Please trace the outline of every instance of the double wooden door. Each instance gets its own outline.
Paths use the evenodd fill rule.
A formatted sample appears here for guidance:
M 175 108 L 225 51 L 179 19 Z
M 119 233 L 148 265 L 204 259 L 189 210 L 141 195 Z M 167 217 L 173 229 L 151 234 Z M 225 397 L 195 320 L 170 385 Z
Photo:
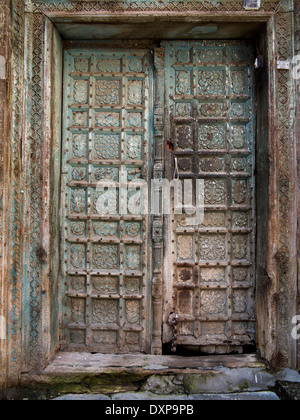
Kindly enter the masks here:
M 153 175 L 154 150 L 153 129 L 156 75 L 153 64 L 153 51 L 145 49 L 130 49 L 126 50 L 102 48 L 85 50 L 73 49 L 65 51 L 62 163 L 62 196 L 61 215 L 62 237 L 62 272 L 61 291 L 62 347 L 69 350 L 115 353 L 151 352 L 153 320 L 157 314 L 152 306 L 152 250 L 151 179 Z M 165 89 L 165 144 L 173 143 L 174 150 L 165 149 L 165 176 L 171 182 L 176 161 L 179 179 L 204 180 L 204 219 L 201 225 L 192 224 L 189 215 L 164 215 L 164 238 L 162 320 L 162 343 L 174 340 L 168 318 L 172 312 L 178 314 L 177 344 L 197 346 L 203 350 L 225 352 L 253 342 L 255 329 L 254 268 L 254 235 L 255 231 L 254 202 L 254 119 L 253 96 L 253 49 L 245 42 L 206 41 L 180 42 L 163 42 Z M 115 190 L 102 187 L 102 180 L 113 182 Z M 134 185 L 123 193 L 123 185 L 127 183 Z M 131 211 L 130 203 L 135 204 L 141 211 Z M 145 206 L 146 195 L 150 204 Z M 143 190 L 143 183 L 150 187 Z

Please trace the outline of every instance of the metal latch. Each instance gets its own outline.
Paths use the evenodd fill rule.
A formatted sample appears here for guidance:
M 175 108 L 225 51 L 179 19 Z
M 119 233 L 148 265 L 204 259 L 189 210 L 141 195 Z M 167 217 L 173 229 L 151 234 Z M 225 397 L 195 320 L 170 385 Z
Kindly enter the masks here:
M 178 332 L 177 327 L 179 319 L 179 315 L 175 313 L 171 313 L 168 320 L 169 325 L 172 327 L 173 331 L 173 337 L 171 347 L 171 351 L 174 353 L 176 353 L 177 349 L 177 334 Z

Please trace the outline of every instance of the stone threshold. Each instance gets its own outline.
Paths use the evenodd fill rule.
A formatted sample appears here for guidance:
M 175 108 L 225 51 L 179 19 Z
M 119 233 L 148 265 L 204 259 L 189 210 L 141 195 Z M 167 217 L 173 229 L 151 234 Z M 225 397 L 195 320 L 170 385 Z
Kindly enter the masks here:
M 143 354 L 117 355 L 99 354 L 58 352 L 49 366 L 39 373 L 22 373 L 21 378 L 21 387 L 10 391 L 5 395 L 9 399 L 18 399 L 19 397 L 31 399 L 51 399 L 61 395 L 76 394 L 97 394 L 113 396 L 117 394 L 136 393 L 147 393 L 166 396 L 185 395 L 189 396 L 201 394 L 227 394 L 270 391 L 274 390 L 278 379 L 289 380 L 289 375 L 295 379 L 295 375 L 299 375 L 293 371 L 276 374 L 272 372 L 259 360 L 255 354 L 245 355 L 217 355 L 194 357 L 144 355 Z
M 96 374 L 115 371 L 115 372 L 122 371 L 146 374 L 153 374 L 157 375 L 187 373 L 199 373 L 202 371 L 213 370 L 221 367 L 233 369 L 236 368 L 265 368 L 264 364 L 258 360 L 256 354 L 246 355 L 217 355 L 193 357 L 171 356 L 162 356 L 138 354 L 123 355 L 107 354 L 73 353 L 58 352 L 51 364 L 43 371 L 43 375 L 48 376 L 60 374 L 80 374 L 84 373 L 91 374 Z

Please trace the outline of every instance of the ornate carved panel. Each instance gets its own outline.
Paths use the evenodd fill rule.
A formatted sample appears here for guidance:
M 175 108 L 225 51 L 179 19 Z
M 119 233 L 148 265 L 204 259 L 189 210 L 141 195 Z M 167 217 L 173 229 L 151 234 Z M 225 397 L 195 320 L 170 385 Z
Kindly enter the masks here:
M 157 0 L 145 1 L 141 0 L 135 1 L 121 0 L 117 2 L 112 0 L 92 1 L 76 1 L 64 0 L 58 2 L 54 0 L 37 0 L 35 3 L 33 0 L 33 10 L 36 12 L 45 11 L 92 12 L 99 12 L 103 11 L 110 12 L 130 12 L 134 11 L 141 12 L 186 12 L 190 11 L 215 12 L 244 12 L 244 4 L 240 0 L 228 1 L 224 1 L 220 0 L 216 1 L 203 0 L 203 1 L 188 0 L 184 2 L 177 0 L 167 0 L 161 1 Z M 261 11 L 275 12 L 277 5 L 277 1 L 268 1 L 262 0 L 261 5 Z
M 63 250 L 64 271 L 63 286 L 63 312 L 65 332 L 65 345 L 71 350 L 84 350 L 99 352 L 124 352 L 149 351 L 150 336 L 146 334 L 146 317 L 148 269 L 148 216 L 132 213 L 129 205 L 127 214 L 120 213 L 120 173 L 127 171 L 127 181 L 147 180 L 149 171 L 150 115 L 151 70 L 148 50 L 121 51 L 105 50 L 87 51 L 70 50 L 65 52 L 63 162 Z M 105 180 L 115 182 L 116 193 L 97 189 L 97 182 Z M 128 202 L 140 199 L 140 191 L 128 190 Z M 98 206 L 99 200 L 106 193 L 107 207 Z
M 204 179 L 204 219 L 201 225 L 192 225 L 187 214 L 173 215 L 171 224 L 172 248 L 169 248 L 173 267 L 172 305 L 170 310 L 179 314 L 179 327 L 178 344 L 205 346 L 215 346 L 224 345 L 239 346 L 253 342 L 255 337 L 254 267 L 255 263 L 254 246 L 255 223 L 254 218 L 254 130 L 253 71 L 254 55 L 252 46 L 245 42 L 204 41 L 200 42 L 176 42 L 166 43 L 166 68 L 169 75 L 167 79 L 168 103 L 171 139 L 174 144 L 174 154 L 177 160 L 180 179 Z M 194 191 L 192 204 L 196 203 Z

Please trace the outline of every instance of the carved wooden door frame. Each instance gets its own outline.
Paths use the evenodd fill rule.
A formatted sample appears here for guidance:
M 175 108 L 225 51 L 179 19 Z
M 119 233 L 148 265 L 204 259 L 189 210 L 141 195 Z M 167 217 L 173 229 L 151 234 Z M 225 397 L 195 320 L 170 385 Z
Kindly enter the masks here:
M 277 61 L 287 61 L 294 55 L 293 30 L 293 2 L 262 2 L 261 11 L 245 12 L 242 1 L 232 2 L 152 2 L 150 11 L 148 2 L 135 2 L 121 1 L 115 3 L 116 10 L 112 10 L 109 2 L 49 2 L 45 0 L 37 2 L 26 1 L 26 14 L 24 0 L 13 0 L 12 27 L 11 36 L 14 47 L 11 58 L 11 109 L 10 132 L 6 137 L 5 180 L 3 238 L 4 277 L 6 281 L 1 291 L 6 306 L 4 313 L 9 315 L 7 322 L 9 340 L 1 340 L 2 357 L 9 361 L 5 367 L 10 384 L 17 384 L 21 372 L 38 369 L 47 365 L 59 347 L 59 338 L 57 317 L 58 297 L 58 255 L 59 231 L 58 222 L 60 167 L 60 141 L 61 55 L 63 47 L 60 37 L 53 23 L 60 17 L 71 22 L 97 20 L 140 19 L 141 12 L 146 20 L 166 19 L 166 14 L 174 23 L 185 18 L 197 21 L 218 21 L 225 12 L 227 19 L 237 22 L 261 22 L 265 24 L 258 46 L 265 54 L 263 85 L 260 97 L 262 109 L 258 122 L 263 147 L 259 152 L 258 169 L 269 168 L 258 192 L 258 203 L 268 202 L 267 207 L 259 203 L 258 210 L 263 216 L 259 223 L 258 242 L 261 250 L 257 272 L 258 285 L 257 290 L 258 348 L 262 356 L 275 367 L 297 367 L 297 342 L 291 338 L 291 319 L 297 312 L 297 253 L 296 240 L 297 210 L 295 196 L 297 167 L 294 128 L 295 81 L 291 78 L 291 72 L 277 67 Z M 152 294 L 155 314 L 152 353 L 161 353 L 162 273 L 161 266 L 155 264 Z M 155 155 L 154 170 L 157 177 L 163 176 L 163 99 L 158 88 L 155 106 Z M 154 254 L 161 258 L 163 220 L 154 216 L 153 226 Z M 163 81 L 162 50 L 156 52 L 157 86 Z M 263 131 L 266 120 L 268 128 Z

